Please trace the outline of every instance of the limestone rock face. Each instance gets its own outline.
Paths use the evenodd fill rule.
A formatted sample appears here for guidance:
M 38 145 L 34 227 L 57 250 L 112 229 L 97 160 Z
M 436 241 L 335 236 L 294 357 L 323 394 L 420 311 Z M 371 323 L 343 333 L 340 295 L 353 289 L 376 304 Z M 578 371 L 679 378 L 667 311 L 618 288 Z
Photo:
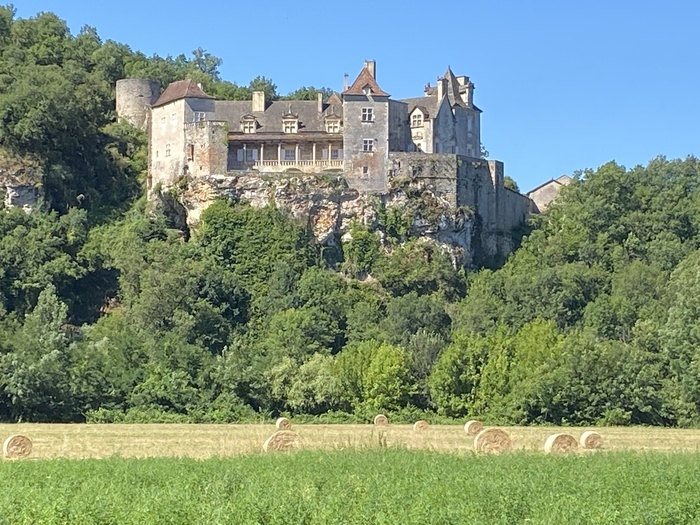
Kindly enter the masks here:
M 410 188 L 395 188 L 382 195 L 361 193 L 350 188 L 340 174 L 329 175 L 325 174 L 264 175 L 254 174 L 199 177 L 188 180 L 164 191 L 179 202 L 185 215 L 183 219 L 189 228 L 195 228 L 203 211 L 219 197 L 225 197 L 257 207 L 272 205 L 285 210 L 294 218 L 307 222 L 316 240 L 321 244 L 335 245 L 341 237 L 349 232 L 353 223 L 358 222 L 367 226 L 382 229 L 382 216 L 389 214 L 401 217 L 408 232 L 448 254 L 451 258 L 455 267 L 472 265 L 474 237 L 477 233 L 475 215 L 471 209 L 456 209 L 428 187 L 416 183 Z
M 18 207 L 29 213 L 36 207 L 41 194 L 41 182 L 43 178 L 43 174 L 37 162 L 9 154 L 3 150 L 0 154 L 0 195 L 4 195 L 3 205 L 6 209 Z

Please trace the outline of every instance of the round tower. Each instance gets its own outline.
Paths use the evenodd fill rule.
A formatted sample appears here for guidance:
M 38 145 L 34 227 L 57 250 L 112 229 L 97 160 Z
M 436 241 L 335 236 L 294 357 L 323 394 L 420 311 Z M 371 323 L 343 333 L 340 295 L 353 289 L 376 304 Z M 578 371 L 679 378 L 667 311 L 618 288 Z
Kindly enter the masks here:
M 150 110 L 150 106 L 156 102 L 159 97 L 159 86 L 157 82 L 147 79 L 130 78 L 116 81 L 116 110 L 118 119 L 123 119 L 129 122 L 133 125 L 143 130 L 147 129 Z

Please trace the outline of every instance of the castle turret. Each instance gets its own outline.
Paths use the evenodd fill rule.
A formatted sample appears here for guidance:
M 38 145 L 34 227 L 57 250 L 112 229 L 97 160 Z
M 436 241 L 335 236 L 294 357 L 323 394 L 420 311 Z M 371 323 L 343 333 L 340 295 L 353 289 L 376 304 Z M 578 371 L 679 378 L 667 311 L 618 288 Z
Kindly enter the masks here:
M 132 78 L 133 79 L 121 79 L 116 82 L 116 110 L 118 119 L 127 121 L 133 125 L 143 130 L 147 129 L 149 118 L 151 105 L 155 103 L 159 96 L 159 84 L 153 80 Z

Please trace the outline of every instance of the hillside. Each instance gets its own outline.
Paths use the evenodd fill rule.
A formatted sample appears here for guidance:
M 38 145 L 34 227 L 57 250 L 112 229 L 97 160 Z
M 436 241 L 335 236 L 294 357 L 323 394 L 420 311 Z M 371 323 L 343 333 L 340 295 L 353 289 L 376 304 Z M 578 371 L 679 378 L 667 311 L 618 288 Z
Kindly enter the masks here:
M 580 173 L 546 214 L 534 218 L 522 245 L 501 268 L 473 272 L 455 271 L 449 256 L 412 235 L 402 215 L 388 212 L 378 218 L 379 227 L 350 226 L 350 234 L 330 248 L 319 245 L 310 226 L 277 209 L 218 200 L 201 213 L 199 226 L 190 233 L 149 207 L 142 196 L 146 158 L 144 134 L 127 124 L 115 124 L 113 86 L 118 77 L 143 76 L 166 83 L 189 76 L 203 83 L 210 94 L 244 98 L 261 83 L 275 96 L 273 83 L 261 76 L 245 88 L 217 78 L 218 59 L 198 49 L 192 59 L 148 57 L 114 41 L 103 42 L 90 27 L 73 36 L 52 13 L 22 20 L 0 7 L 0 146 L 6 159 L 31 159 L 33 184 L 41 188 L 42 204 L 29 214 L 19 208 L 0 212 L 0 419 L 10 421 L 241 421 L 283 413 L 332 420 L 363 420 L 382 410 L 401 418 L 477 415 L 491 422 L 511 423 L 695 425 L 700 402 L 696 355 L 700 226 L 699 161 L 657 159 L 629 170 L 612 163 Z

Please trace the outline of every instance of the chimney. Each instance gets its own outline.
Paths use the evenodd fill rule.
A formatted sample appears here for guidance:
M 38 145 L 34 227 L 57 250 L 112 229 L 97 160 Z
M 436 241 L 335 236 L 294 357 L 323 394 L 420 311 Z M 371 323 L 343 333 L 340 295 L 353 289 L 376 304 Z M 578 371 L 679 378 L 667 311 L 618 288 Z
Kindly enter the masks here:
M 437 99 L 439 103 L 447 93 L 447 79 L 443 78 L 438 78 L 437 83 Z
M 471 81 L 467 81 L 466 86 L 465 84 L 466 89 L 462 96 L 464 101 L 468 107 L 473 107 L 473 99 L 474 85 Z
M 322 92 L 318 92 L 317 94 L 317 98 L 318 112 L 321 113 L 323 112 L 323 94 Z
M 344 76 L 344 87 L 343 91 L 347 91 L 349 87 L 349 77 L 347 73 L 345 73 Z
M 252 112 L 265 112 L 265 95 L 264 91 L 252 91 Z
M 364 67 L 368 70 L 372 77 L 376 80 L 376 61 L 374 60 L 366 60 L 365 63 Z

